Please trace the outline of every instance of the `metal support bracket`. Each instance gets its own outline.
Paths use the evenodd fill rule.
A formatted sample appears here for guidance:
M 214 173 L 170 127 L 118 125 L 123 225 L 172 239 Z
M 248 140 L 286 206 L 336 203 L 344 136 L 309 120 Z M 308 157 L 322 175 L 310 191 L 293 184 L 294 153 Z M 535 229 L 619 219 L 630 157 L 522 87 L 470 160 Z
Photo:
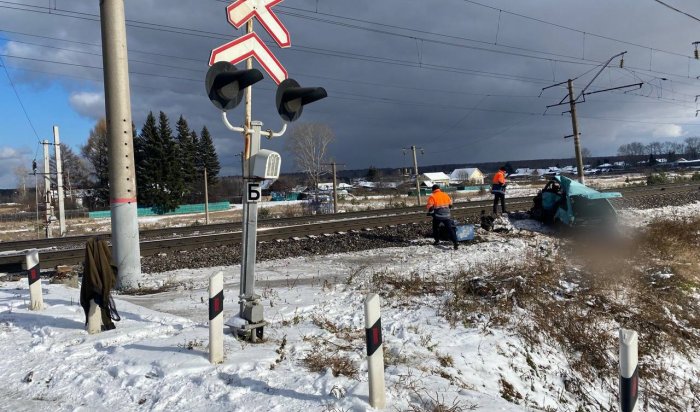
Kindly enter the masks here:
M 222 119 L 225 126 L 230 130 L 238 133 L 249 134 L 253 133 L 253 129 L 248 129 L 244 127 L 234 126 L 228 120 L 226 111 L 222 111 Z M 273 132 L 270 128 L 270 130 L 260 132 L 261 136 L 264 136 L 269 139 L 283 136 L 286 132 L 288 125 L 286 121 L 279 132 Z

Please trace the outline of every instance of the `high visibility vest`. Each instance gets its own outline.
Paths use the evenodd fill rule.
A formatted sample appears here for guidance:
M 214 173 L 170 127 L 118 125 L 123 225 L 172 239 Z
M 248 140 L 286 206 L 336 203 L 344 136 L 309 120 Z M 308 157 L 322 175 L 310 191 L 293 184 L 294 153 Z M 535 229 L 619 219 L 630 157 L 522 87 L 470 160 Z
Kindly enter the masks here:
M 505 171 L 502 171 L 500 170 L 494 175 L 492 183 L 495 184 L 504 185 L 506 182 L 505 175 Z
M 435 208 L 436 209 L 449 207 L 452 203 L 450 196 L 443 192 L 439 189 L 436 189 L 429 197 L 427 203 L 427 209 Z

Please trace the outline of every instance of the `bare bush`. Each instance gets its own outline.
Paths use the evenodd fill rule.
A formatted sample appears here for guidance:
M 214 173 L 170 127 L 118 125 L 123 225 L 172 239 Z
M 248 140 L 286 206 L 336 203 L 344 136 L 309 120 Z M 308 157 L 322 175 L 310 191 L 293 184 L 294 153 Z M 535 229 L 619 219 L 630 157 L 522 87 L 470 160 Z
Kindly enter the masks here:
M 316 351 L 311 353 L 302 359 L 303 364 L 312 372 L 323 373 L 329 368 L 332 370 L 333 376 L 337 377 L 341 375 L 353 378 L 357 378 L 358 368 L 356 364 L 348 357 L 337 353 L 330 354 Z

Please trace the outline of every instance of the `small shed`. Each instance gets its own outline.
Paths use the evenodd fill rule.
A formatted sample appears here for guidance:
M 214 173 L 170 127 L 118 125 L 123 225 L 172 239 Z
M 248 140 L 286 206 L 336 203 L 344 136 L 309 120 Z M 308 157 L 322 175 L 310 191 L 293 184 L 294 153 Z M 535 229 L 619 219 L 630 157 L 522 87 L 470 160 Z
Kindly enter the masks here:
M 442 172 L 436 172 L 432 173 L 424 173 L 419 176 L 418 179 L 421 185 L 426 187 L 430 187 L 436 184 L 442 187 L 449 185 L 450 181 L 450 177 L 446 174 Z

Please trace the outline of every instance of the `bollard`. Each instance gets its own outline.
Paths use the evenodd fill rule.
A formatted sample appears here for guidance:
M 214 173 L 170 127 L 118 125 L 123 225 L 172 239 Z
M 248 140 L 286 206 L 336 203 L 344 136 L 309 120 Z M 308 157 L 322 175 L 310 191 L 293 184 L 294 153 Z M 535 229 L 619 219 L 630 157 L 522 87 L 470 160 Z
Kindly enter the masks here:
M 43 309 L 43 301 L 40 274 L 39 254 L 37 250 L 27 250 L 25 257 L 25 262 L 28 275 L 28 279 L 30 295 L 30 310 L 37 311 Z
M 224 298 L 223 291 L 223 272 L 220 271 L 210 277 L 209 292 L 209 359 L 211 363 L 216 364 L 224 362 L 223 337 L 223 302 Z
M 89 334 L 94 334 L 102 332 L 102 317 L 101 310 L 100 306 L 96 303 L 94 299 L 90 299 L 90 304 L 87 321 L 87 330 Z
M 619 333 L 620 343 L 619 355 L 620 359 L 620 382 L 619 386 L 620 394 L 620 407 L 622 412 L 633 412 L 637 410 L 636 406 L 638 395 L 638 335 L 636 331 L 621 329 Z
M 385 394 L 384 365 L 380 310 L 380 300 L 378 294 L 369 294 L 366 298 L 364 306 L 365 316 L 366 338 L 368 366 L 369 380 L 369 403 L 373 408 L 382 409 L 385 407 Z

